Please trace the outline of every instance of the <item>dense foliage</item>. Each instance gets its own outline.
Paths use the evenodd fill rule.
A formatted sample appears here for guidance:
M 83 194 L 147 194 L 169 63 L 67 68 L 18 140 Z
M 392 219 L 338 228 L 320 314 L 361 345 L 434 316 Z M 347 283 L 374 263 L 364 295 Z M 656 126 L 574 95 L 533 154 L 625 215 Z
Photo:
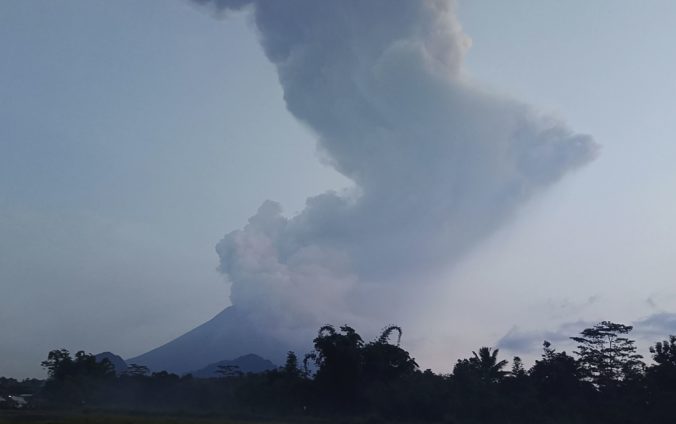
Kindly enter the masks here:
M 557 351 L 545 340 L 541 358 L 528 370 L 516 356 L 509 371 L 507 361 L 499 358 L 499 350 L 483 346 L 466 359 L 457 360 L 451 375 L 439 375 L 428 370 L 422 371 L 409 353 L 400 347 L 401 329 L 395 326 L 387 327 L 376 340 L 367 342 L 351 327 L 322 326 L 314 340 L 314 350 L 300 361 L 295 352 L 289 352 L 285 366 L 260 374 L 243 374 L 227 367 L 221 370 L 218 378 L 201 379 L 162 372 L 151 374 L 144 366 L 132 365 L 125 374 L 116 376 L 108 361 L 97 362 L 93 356 L 80 351 L 73 357 L 65 350 L 52 351 L 43 364 L 50 376 L 38 394 L 44 408 L 69 408 L 85 406 L 91 408 L 221 414 L 240 417 L 313 417 L 384 421 L 471 423 L 641 423 L 657 420 L 670 422 L 676 399 L 676 336 L 671 336 L 650 348 L 654 364 L 645 366 L 628 336 L 632 327 L 604 321 L 572 338 L 579 345 L 573 356 Z M 20 383 L 3 378 L 0 382 Z

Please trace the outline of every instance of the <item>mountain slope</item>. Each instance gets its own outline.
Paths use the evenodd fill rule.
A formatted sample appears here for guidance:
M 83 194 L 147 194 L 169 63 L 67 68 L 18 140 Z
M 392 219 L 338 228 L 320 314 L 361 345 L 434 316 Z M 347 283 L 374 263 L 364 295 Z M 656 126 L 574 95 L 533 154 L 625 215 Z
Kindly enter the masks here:
M 160 371 L 164 370 L 180 374 L 202 369 L 210 364 L 214 364 L 227 358 L 236 358 L 252 353 L 270 359 L 275 362 L 282 363 L 288 349 L 284 344 L 267 336 L 253 326 L 236 308 L 231 306 L 222 311 L 212 319 L 179 337 L 159 347 L 141 355 L 128 359 L 126 363 L 133 363 L 146 366 L 152 371 Z
M 233 367 L 233 372 L 252 373 L 259 373 L 277 368 L 275 364 L 268 360 L 254 354 L 248 354 L 232 360 L 224 360 L 211 364 L 206 367 L 190 373 L 195 377 L 200 378 L 204 378 L 219 377 L 219 367 Z
M 119 375 L 127 371 L 128 366 L 126 362 L 121 357 L 110 352 L 101 352 L 103 353 L 96 354 L 95 358 L 98 363 L 106 359 L 111 363 L 117 375 Z

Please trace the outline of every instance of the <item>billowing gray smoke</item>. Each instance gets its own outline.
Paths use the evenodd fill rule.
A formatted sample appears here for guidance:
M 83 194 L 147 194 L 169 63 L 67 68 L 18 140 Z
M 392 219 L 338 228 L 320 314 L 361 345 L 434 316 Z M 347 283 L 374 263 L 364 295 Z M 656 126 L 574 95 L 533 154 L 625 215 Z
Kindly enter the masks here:
M 279 335 L 317 326 L 325 322 L 354 322 L 379 310 L 378 303 L 396 301 L 397 289 L 452 263 L 509 218 L 523 202 L 595 156 L 596 147 L 589 136 L 576 134 L 560 123 L 537 115 L 523 104 L 495 95 L 475 85 L 462 70 L 463 56 L 471 43 L 456 20 L 452 2 L 441 0 L 195 0 L 221 11 L 251 9 L 265 54 L 276 67 L 289 111 L 317 134 L 320 153 L 337 170 L 355 182 L 349 192 L 328 192 L 308 199 L 306 208 L 295 217 L 284 217 L 278 204 L 267 200 L 244 228 L 229 234 L 217 245 L 222 270 L 232 282 L 231 301 L 253 321 Z M 379 324 L 398 317 L 380 316 Z

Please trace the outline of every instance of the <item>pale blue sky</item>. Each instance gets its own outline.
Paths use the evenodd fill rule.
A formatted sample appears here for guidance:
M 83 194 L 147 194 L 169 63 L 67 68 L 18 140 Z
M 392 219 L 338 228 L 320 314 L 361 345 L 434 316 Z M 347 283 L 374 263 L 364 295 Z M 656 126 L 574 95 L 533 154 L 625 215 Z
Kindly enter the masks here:
M 118 350 L 126 355 L 143 351 L 200 323 L 227 305 L 227 287 L 216 269 L 215 243 L 227 232 L 241 225 L 266 197 L 280 198 L 291 211 L 301 208 L 306 196 L 336 183 L 337 177 L 315 161 L 312 138 L 286 113 L 275 74 L 258 47 L 254 33 L 242 17 L 221 23 L 182 1 L 65 1 L 50 2 L 12 1 L 0 3 L 0 50 L 2 54 L 0 108 L 0 280 L 6 296 L 0 297 L 1 374 L 36 372 L 46 349 L 62 345 L 73 348 Z
M 216 270 L 218 260 L 213 247 L 225 233 L 241 226 L 262 201 L 269 198 L 280 201 L 289 215 L 302 208 L 305 197 L 350 183 L 317 160 L 312 135 L 286 112 L 274 70 L 262 54 L 253 28 L 242 15 L 219 21 L 184 1 L 0 0 L 0 341 L 0 375 L 41 375 L 39 364 L 50 348 L 63 347 L 135 355 L 166 341 L 203 322 L 228 304 L 228 287 Z M 480 1 L 460 1 L 459 18 L 473 42 L 465 66 L 473 78 L 566 120 L 575 131 L 592 134 L 603 147 L 601 158 L 528 207 L 519 220 L 481 248 L 451 279 L 452 319 L 482 324 L 474 336 L 447 335 L 458 338 L 450 355 L 496 341 L 512 328 L 527 329 L 529 320 L 552 326 L 607 314 L 613 319 L 635 322 L 653 311 L 673 311 L 676 307 L 676 266 L 671 259 L 676 255 L 676 173 L 674 169 L 676 122 L 676 3 L 669 1 Z M 495 305 L 514 304 L 491 314 L 484 324 L 462 307 L 488 288 L 496 290 Z M 455 358 L 438 354 L 446 348 L 421 342 L 419 363 L 449 369 Z M 595 296 L 595 311 L 584 310 L 587 300 Z M 551 313 L 552 304 L 561 306 L 561 317 Z M 444 315 L 431 307 L 431 317 Z

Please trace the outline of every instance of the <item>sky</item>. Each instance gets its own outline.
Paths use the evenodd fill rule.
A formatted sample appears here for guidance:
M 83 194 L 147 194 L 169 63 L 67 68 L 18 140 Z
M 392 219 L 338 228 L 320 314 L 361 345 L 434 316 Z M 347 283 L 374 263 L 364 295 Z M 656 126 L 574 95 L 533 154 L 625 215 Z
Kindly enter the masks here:
M 23 377 L 44 375 L 38 364 L 52 348 L 114 352 L 126 357 L 143 353 L 204 322 L 230 304 L 230 280 L 221 274 L 215 245 L 227 234 L 240 228 L 266 199 L 277 200 L 288 218 L 303 210 L 307 198 L 331 190 L 350 189 L 355 183 L 337 172 L 317 146 L 317 129 L 289 113 L 275 67 L 266 57 L 250 14 L 234 13 L 215 19 L 209 11 L 185 1 L 7 0 L 0 5 L 0 375 Z M 397 287 L 417 297 L 416 320 L 393 316 L 388 321 L 404 320 L 404 343 L 423 366 L 448 372 L 457 358 L 484 344 L 498 346 L 507 353 L 536 352 L 544 336 L 560 344 L 590 323 L 603 319 L 635 324 L 638 335 L 652 342 L 676 331 L 676 265 L 672 259 L 676 253 L 676 172 L 673 167 L 676 99 L 675 5 L 669 1 L 513 1 L 460 1 L 456 17 L 472 43 L 464 58 L 463 70 L 487 90 L 530 104 L 534 109 L 562 120 L 577 133 L 588 134 L 602 147 L 598 158 L 525 201 L 515 213 L 465 251 L 430 282 Z

